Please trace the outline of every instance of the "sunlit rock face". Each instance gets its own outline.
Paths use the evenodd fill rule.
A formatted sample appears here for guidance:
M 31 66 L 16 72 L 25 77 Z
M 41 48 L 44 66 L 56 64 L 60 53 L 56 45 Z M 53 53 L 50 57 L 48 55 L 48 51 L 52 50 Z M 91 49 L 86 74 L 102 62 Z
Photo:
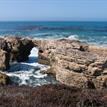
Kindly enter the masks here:
M 10 54 L 5 51 L 1 49 L 0 50 L 0 70 L 5 70 L 9 69 L 10 65 L 9 64 L 10 58 Z
M 12 48 L 11 49 L 11 44 L 6 42 L 4 39 L 5 38 L 0 38 L 0 68 L 1 70 L 5 70 L 9 69 L 10 64 L 9 66 L 10 57 L 10 53 Z
M 71 86 L 93 88 L 100 88 L 107 87 L 107 73 L 106 75 L 107 67 L 107 49 L 101 47 L 88 45 L 87 43 L 83 43 L 79 41 L 75 40 L 61 39 L 59 40 L 44 40 L 40 41 L 39 46 L 39 63 L 43 64 L 50 65 L 50 69 L 46 71 L 48 72 L 46 73 L 51 73 L 55 75 L 57 80 L 64 84 Z

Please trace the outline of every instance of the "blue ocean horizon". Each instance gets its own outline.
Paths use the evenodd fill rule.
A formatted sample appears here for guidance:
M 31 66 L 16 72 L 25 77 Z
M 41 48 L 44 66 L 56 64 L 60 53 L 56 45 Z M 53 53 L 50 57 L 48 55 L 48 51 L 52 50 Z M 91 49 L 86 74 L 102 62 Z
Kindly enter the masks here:
M 32 38 L 52 39 L 62 38 L 77 39 L 86 42 L 94 44 L 103 45 L 107 45 L 107 21 L 102 22 L 98 21 L 3 21 L 1 22 L 0 23 L 0 36 L 13 36 L 28 37 L 28 36 Z

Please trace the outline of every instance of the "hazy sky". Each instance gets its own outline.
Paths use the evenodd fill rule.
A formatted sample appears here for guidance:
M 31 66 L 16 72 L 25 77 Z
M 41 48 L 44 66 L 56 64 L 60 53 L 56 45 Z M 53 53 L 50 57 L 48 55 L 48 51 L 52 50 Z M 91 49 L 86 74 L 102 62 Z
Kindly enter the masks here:
M 75 20 L 90 21 L 94 21 L 94 20 L 98 21 L 99 20 L 104 21 L 106 20 L 107 22 L 107 0 L 0 0 L 0 20 L 12 20 L 10 21 L 19 20 L 36 20 L 34 21 L 44 20 L 42 21 L 46 20 L 50 21 L 51 20 L 59 20 L 61 21 L 66 20 L 70 20 L 77 21 Z

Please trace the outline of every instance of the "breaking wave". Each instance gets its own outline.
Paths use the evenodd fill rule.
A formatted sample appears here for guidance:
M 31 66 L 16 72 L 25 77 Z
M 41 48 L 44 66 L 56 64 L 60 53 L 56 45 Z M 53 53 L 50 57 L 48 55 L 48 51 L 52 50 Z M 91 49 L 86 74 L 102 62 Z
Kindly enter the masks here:
M 68 39 L 77 40 L 78 40 L 78 35 L 72 35 L 68 36 Z

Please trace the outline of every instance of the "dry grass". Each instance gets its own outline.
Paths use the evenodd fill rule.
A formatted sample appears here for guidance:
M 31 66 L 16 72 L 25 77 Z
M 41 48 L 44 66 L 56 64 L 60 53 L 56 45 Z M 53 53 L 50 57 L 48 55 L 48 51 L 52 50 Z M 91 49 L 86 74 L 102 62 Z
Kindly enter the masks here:
M 36 88 L 24 86 L 20 87 L 16 86 L 6 86 L 0 87 L 0 107 L 107 107 L 107 90 L 83 90 L 72 87 L 68 87 L 63 85 L 44 85 L 46 86 L 36 87 Z

